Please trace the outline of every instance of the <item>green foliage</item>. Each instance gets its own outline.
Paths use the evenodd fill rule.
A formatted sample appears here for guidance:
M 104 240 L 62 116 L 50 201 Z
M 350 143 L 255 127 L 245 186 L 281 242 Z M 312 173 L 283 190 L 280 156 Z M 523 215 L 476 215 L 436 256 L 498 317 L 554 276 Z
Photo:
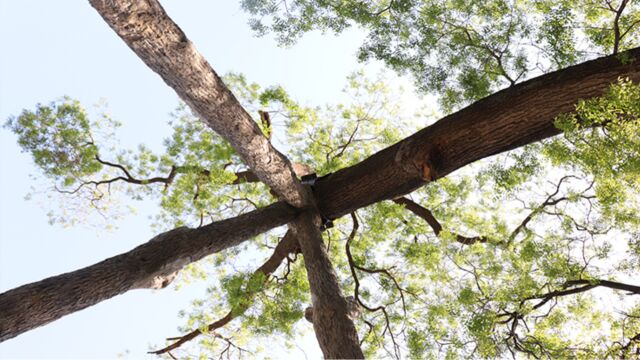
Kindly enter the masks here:
M 393 0 L 362 1 L 356 0 L 325 1 L 321 0 L 297 0 L 284 2 L 272 0 L 242 0 L 243 8 L 253 16 L 249 25 L 260 35 L 273 32 L 282 44 L 289 45 L 305 33 L 314 30 L 340 32 L 355 24 L 369 33 L 358 55 L 361 60 L 375 59 L 383 61 L 393 70 L 412 73 L 418 87 L 425 91 L 439 94 L 444 109 L 449 110 L 486 96 L 500 87 L 508 86 L 528 77 L 580 61 L 597 50 L 604 53 L 612 53 L 617 37 L 618 51 L 629 48 L 638 43 L 640 32 L 640 7 L 637 2 L 629 1 L 617 17 L 621 2 L 554 0 L 526 0 L 520 1 L 498 0 L 483 1 Z
M 602 98 L 579 101 L 576 107 L 576 111 L 559 117 L 556 124 L 565 133 L 564 138 L 551 141 L 545 149 L 545 153 L 554 163 L 576 168 L 594 178 L 596 194 L 605 214 L 615 219 L 617 226 L 629 223 L 636 228 L 639 224 L 637 215 L 640 204 L 640 118 L 640 87 L 626 80 L 621 80 Z
M 79 178 L 94 174 L 101 170 L 102 165 L 95 160 L 98 150 L 91 133 L 91 123 L 88 119 L 85 111 L 78 101 L 66 97 L 46 105 L 37 104 L 35 111 L 24 110 L 19 116 L 10 118 L 4 125 L 18 136 L 18 143 L 23 150 L 31 154 L 36 165 L 42 170 L 45 175 L 55 178 L 59 177 L 63 179 L 63 184 L 67 186 L 74 185 Z

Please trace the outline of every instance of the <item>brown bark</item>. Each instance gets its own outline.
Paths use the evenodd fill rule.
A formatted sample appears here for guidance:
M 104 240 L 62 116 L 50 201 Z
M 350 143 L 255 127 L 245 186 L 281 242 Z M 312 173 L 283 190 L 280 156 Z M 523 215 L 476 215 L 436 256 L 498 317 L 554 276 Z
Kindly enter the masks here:
M 163 288 L 171 282 L 181 268 L 208 255 L 239 244 L 243 241 L 275 227 L 285 224 L 293 219 L 296 213 L 295 209 L 281 202 L 234 218 L 213 223 L 200 228 L 193 228 L 180 227 L 158 235 L 146 243 L 130 251 L 110 258 L 98 263 L 82 269 L 52 277 L 16 288 L 0 294 L 0 341 L 7 340 L 29 330 L 46 324 L 68 314 L 75 312 L 132 289 L 141 288 Z
M 215 131 L 227 140 L 260 180 L 266 184 L 284 200 L 296 207 L 305 207 L 311 199 L 304 199 L 306 193 L 296 177 L 288 159 L 273 147 L 252 118 L 244 109 L 204 58 L 181 30 L 168 16 L 157 0 L 90 0 L 91 4 L 111 27 L 151 70 L 159 74 L 164 81 Z
M 440 120 L 434 124 L 352 166 L 320 178 L 315 185 L 315 193 L 319 209 L 325 217 L 336 218 L 378 201 L 396 198 L 411 192 L 428 182 L 442 177 L 472 162 L 559 134 L 553 120 L 560 114 L 573 111 L 578 100 L 602 95 L 619 77 L 627 77 L 635 82 L 640 81 L 640 47 L 622 53 L 590 61 L 535 78 L 500 91 Z
M 313 207 L 312 196 L 297 179 L 291 164 L 288 159 L 274 148 L 260 130 L 257 125 L 222 82 L 214 71 L 181 30 L 167 15 L 159 3 L 153 0 L 118 1 L 108 0 L 89 0 L 92 5 L 112 28 L 142 60 L 166 82 L 215 131 L 228 140 L 254 174 L 288 203 L 299 208 Z M 336 325 L 330 332 L 343 339 L 342 343 L 350 346 L 344 348 L 332 346 L 323 351 L 326 357 L 343 358 L 356 354 L 362 356 L 356 336 L 351 336 L 350 329 L 355 335 L 355 327 L 350 319 L 338 317 L 331 320 L 331 324 Z M 332 269 L 327 257 L 312 259 L 305 255 L 305 263 L 310 260 L 326 264 L 320 270 Z M 302 237 L 298 239 L 304 249 L 304 243 L 321 237 L 316 228 L 317 238 Z M 339 307 L 338 303 L 323 300 L 324 308 Z M 336 290 L 338 297 L 340 292 L 336 281 L 331 290 Z M 310 279 L 315 275 L 311 272 L 307 271 Z M 328 296 L 328 292 L 324 291 L 319 295 Z M 350 333 L 339 333 L 343 329 Z
M 234 180 L 233 184 L 249 183 L 258 182 L 261 180 L 256 176 L 254 172 L 250 170 L 245 170 L 234 173 L 238 177 Z M 298 163 L 292 163 L 292 168 L 296 176 L 301 177 L 310 174 L 314 172 L 312 168 L 304 164 Z
M 342 295 L 337 278 L 331 264 L 320 232 L 318 228 L 320 220 L 318 214 L 311 211 L 305 211 L 299 215 L 295 222 L 290 225 L 291 229 L 299 241 L 304 260 L 310 286 L 313 306 L 313 324 L 316 337 L 325 358 L 333 359 L 337 358 L 356 359 L 361 359 L 365 357 L 360 348 L 356 329 L 350 316 L 349 306 L 346 299 Z

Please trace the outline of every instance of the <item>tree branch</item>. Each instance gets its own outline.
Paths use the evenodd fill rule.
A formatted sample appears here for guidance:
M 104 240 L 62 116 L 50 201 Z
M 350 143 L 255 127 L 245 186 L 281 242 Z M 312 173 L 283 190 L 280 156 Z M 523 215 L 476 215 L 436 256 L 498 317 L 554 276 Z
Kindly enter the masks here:
M 289 230 L 278 244 L 268 260 L 254 272 L 252 279 L 258 276 L 264 276 L 265 281 L 268 281 L 268 276 L 274 273 L 280 265 L 284 259 L 286 259 L 290 253 L 299 252 L 299 246 L 296 239 Z M 235 307 L 231 310 L 222 318 L 212 323 L 207 326 L 207 332 L 212 332 L 226 325 L 234 319 L 242 315 L 250 306 L 253 298 L 259 290 L 245 293 L 247 299 L 240 305 Z M 196 329 L 180 337 L 169 338 L 168 340 L 175 340 L 175 342 L 163 348 L 149 353 L 159 355 L 177 349 L 185 343 L 199 336 L 203 332 L 199 329 Z
M 577 100 L 602 96 L 619 77 L 626 77 L 635 82 L 640 81 L 640 47 L 617 54 L 586 62 L 534 78 L 500 91 L 438 121 L 432 125 L 352 166 L 319 178 L 314 189 L 320 211 L 326 218 L 336 218 L 373 203 L 405 195 L 472 162 L 559 134 L 560 130 L 554 126 L 555 118 L 560 114 L 574 111 Z
M 630 294 L 640 294 L 640 286 L 631 285 L 614 281 L 595 279 L 590 280 L 586 279 L 579 279 L 575 280 L 570 280 L 564 283 L 561 290 L 555 290 L 547 293 L 531 296 L 520 301 L 518 310 L 498 314 L 498 317 L 506 317 L 505 320 L 498 321 L 499 324 L 509 324 L 509 332 L 505 341 L 513 341 L 516 350 L 526 352 L 531 352 L 523 347 L 520 339 L 516 332 L 517 327 L 520 321 L 524 322 L 525 316 L 520 309 L 527 301 L 536 300 L 542 300 L 532 306 L 531 310 L 537 310 L 549 302 L 558 298 L 586 292 L 598 287 L 604 287 L 612 289 L 626 291 Z
M 183 266 L 209 255 L 239 244 L 245 240 L 278 226 L 285 224 L 293 219 L 296 213 L 295 209 L 281 202 L 233 218 L 217 222 L 195 229 L 180 227 L 158 235 L 146 243 L 127 252 L 82 269 L 52 277 L 33 283 L 21 286 L 0 294 L 0 342 L 9 339 L 29 330 L 46 324 L 66 315 L 93 305 L 110 298 L 136 288 L 164 288 L 172 281 Z
M 425 208 L 411 200 L 405 197 L 401 197 L 393 199 L 393 202 L 402 205 L 417 216 L 425 220 L 429 225 L 437 237 L 442 232 L 443 228 L 437 219 L 433 215 L 430 210 Z M 488 241 L 487 237 L 481 236 L 468 237 L 457 233 L 453 233 L 457 242 L 466 245 L 470 245 L 478 242 L 483 243 Z
M 384 305 L 380 305 L 376 307 L 371 307 L 364 303 L 360 297 L 360 282 L 355 269 L 371 274 L 375 274 L 380 273 L 384 274 L 392 280 L 398 291 L 399 291 L 404 313 L 406 314 L 406 305 L 403 290 L 395 278 L 387 269 L 368 269 L 356 264 L 351 253 L 350 245 L 354 238 L 359 227 L 359 224 L 355 213 L 351 213 L 353 225 L 352 231 L 348 237 L 345 246 L 345 250 L 349 266 L 354 282 L 354 299 L 357 304 L 370 312 L 382 311 L 385 319 L 385 329 L 383 333 L 388 331 L 394 348 L 394 354 L 395 358 L 400 359 L 399 346 L 392 331 L 388 314 Z M 369 333 L 374 331 L 374 327 L 370 323 L 365 321 L 368 325 L 370 329 Z
M 157 0 L 90 0 L 91 4 L 108 24 L 151 70 L 159 74 L 164 81 L 202 118 L 205 123 L 229 142 L 244 161 L 258 177 L 284 200 L 296 207 L 303 207 L 309 204 L 310 197 L 296 178 L 289 160 L 271 145 L 251 116 L 247 113 L 204 58 L 177 25 L 168 16 Z
M 313 324 L 316 336 L 325 358 L 340 358 L 359 359 L 364 358 L 358 339 L 358 335 L 352 320 L 349 315 L 349 307 L 347 301 L 343 296 L 335 273 L 327 254 L 319 228 L 319 216 L 310 211 L 306 211 L 300 214 L 296 220 L 290 224 L 290 228 L 299 240 L 311 290 L 313 309 Z
M 256 174 L 250 170 L 245 170 L 243 171 L 235 172 L 236 178 L 233 183 L 234 184 L 248 183 L 259 182 L 260 180 Z M 310 174 L 314 172 L 312 168 L 307 165 L 300 163 L 292 163 L 292 168 L 294 172 L 297 177 L 301 177 Z

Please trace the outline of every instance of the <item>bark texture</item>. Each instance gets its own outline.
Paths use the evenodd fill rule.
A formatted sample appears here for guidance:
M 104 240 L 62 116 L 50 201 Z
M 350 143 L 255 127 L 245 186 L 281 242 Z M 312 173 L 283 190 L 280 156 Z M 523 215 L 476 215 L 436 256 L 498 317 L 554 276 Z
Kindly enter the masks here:
M 590 61 L 535 78 L 500 91 L 440 120 L 409 137 L 377 153 L 357 164 L 320 178 L 315 186 L 318 207 L 325 217 L 336 218 L 360 208 L 385 199 L 392 199 L 411 192 L 428 182 L 442 177 L 472 162 L 559 134 L 553 120 L 560 114 L 573 111 L 578 100 L 600 96 L 621 76 L 640 82 L 640 47 L 626 52 Z
M 183 266 L 209 255 L 239 244 L 245 240 L 278 226 L 283 225 L 292 220 L 296 213 L 295 209 L 281 202 L 234 218 L 213 223 L 200 228 L 193 228 L 180 227 L 158 235 L 146 243 L 128 252 L 110 258 L 88 267 L 49 278 L 13 289 L 0 294 L 0 342 L 9 339 L 29 330 L 46 324 L 68 314 L 75 312 L 132 289 L 141 288 L 159 289 L 167 286 Z
M 311 201 L 302 197 L 307 194 L 296 177 L 289 160 L 273 147 L 252 118 L 244 109 L 204 58 L 182 31 L 168 16 L 157 0 L 90 0 L 91 4 L 109 25 L 149 68 L 155 72 L 215 131 L 227 140 L 260 180 L 266 184 L 284 200 L 296 207 L 303 207 Z
M 299 215 L 295 222 L 290 225 L 293 234 L 298 238 L 303 256 L 310 286 L 313 308 L 313 323 L 315 334 L 325 358 L 332 359 L 338 358 L 343 359 L 361 359 L 365 357 L 360 348 L 357 331 L 350 316 L 350 308 L 348 302 L 343 296 L 336 276 L 325 249 L 320 231 L 318 230 L 319 220 L 319 215 L 311 211 L 305 211 Z

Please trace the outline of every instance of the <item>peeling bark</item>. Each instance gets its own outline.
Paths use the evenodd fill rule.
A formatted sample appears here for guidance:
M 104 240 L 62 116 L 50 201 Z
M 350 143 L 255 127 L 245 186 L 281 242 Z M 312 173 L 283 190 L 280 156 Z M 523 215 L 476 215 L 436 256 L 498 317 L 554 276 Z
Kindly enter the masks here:
M 283 225 L 292 220 L 296 213 L 295 209 L 281 202 L 234 218 L 213 223 L 200 228 L 193 228 L 180 227 L 158 235 L 146 243 L 130 251 L 110 258 L 88 267 L 42 280 L 16 288 L 0 294 L 0 342 L 9 339 L 29 330 L 46 324 L 66 315 L 96 304 L 104 300 L 136 288 L 150 288 L 154 289 L 166 287 L 173 279 L 176 273 L 186 265 L 209 255 L 239 244 L 245 240 L 278 226 Z

